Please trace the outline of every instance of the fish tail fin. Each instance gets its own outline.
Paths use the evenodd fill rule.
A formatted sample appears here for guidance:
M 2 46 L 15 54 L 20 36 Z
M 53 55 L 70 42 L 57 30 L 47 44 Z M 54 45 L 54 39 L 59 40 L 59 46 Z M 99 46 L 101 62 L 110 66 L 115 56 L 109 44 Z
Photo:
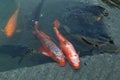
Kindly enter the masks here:
M 56 19 L 54 22 L 54 28 L 58 28 L 56 29 L 60 28 L 60 22 Z
M 18 15 L 21 3 L 21 0 L 18 0 L 16 7 L 17 6 L 15 13 Z
M 34 23 L 34 29 L 33 34 L 37 34 L 37 32 L 39 28 L 39 23 L 40 22 L 36 21 Z
M 34 29 L 37 30 L 38 30 L 39 26 L 39 22 L 37 21 L 35 21 Z
M 21 4 L 21 0 L 18 0 L 17 7 L 18 5 L 17 9 L 19 10 Z

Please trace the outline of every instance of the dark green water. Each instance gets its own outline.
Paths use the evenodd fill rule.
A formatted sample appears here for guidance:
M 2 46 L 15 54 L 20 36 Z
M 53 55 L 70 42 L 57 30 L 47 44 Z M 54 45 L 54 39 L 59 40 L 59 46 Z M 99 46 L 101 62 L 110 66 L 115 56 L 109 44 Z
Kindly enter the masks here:
M 41 44 L 37 38 L 33 35 L 32 30 L 33 32 L 33 27 L 34 21 L 31 20 L 39 20 L 40 22 L 40 30 L 41 30 L 47 33 L 58 46 L 58 41 L 53 31 L 53 23 L 55 19 L 59 19 L 62 26 L 60 30 L 63 34 L 65 36 L 72 42 L 76 49 L 76 50 L 81 52 L 80 57 L 90 56 L 91 55 L 95 55 L 92 53 L 99 54 L 104 54 L 104 52 L 112 53 L 114 54 L 115 53 L 117 48 L 114 40 L 113 38 L 110 42 L 111 35 L 109 31 L 107 30 L 106 25 L 104 20 L 109 19 L 109 14 L 107 17 L 103 15 L 103 11 L 105 9 L 106 11 L 106 7 L 101 7 L 104 9 L 102 11 L 97 8 L 96 7 L 97 4 L 90 2 L 89 3 L 82 1 L 84 2 L 74 1 L 64 0 L 63 2 L 59 0 L 54 1 L 46 0 L 43 2 L 40 0 L 35 1 L 33 0 L 21 0 L 21 3 L 20 10 L 17 23 L 17 27 L 20 31 L 19 33 L 15 33 L 15 35 L 11 38 L 9 40 L 1 30 L 0 35 L 0 72 L 5 71 L 26 67 L 30 67 L 43 64 L 51 63 L 55 63 L 54 61 L 49 58 L 48 58 L 41 54 L 34 54 L 31 56 L 29 50 L 30 52 L 32 48 L 33 49 L 37 52 L 38 50 L 41 46 Z M 4 29 L 5 26 L 11 15 L 13 14 L 17 7 L 18 1 L 10 0 L 4 1 L 6 0 L 1 0 L 0 3 L 0 29 Z M 99 16 L 103 18 L 99 21 L 95 21 L 97 16 Z M 68 28 L 69 29 L 64 28 L 65 24 Z M 22 60 L 19 64 L 19 60 L 21 60 L 21 56 L 22 56 Z M 23 46 L 27 46 L 28 47 L 23 47 Z M 67 30 L 70 29 L 70 31 Z M 44 16 L 39 16 L 42 15 Z

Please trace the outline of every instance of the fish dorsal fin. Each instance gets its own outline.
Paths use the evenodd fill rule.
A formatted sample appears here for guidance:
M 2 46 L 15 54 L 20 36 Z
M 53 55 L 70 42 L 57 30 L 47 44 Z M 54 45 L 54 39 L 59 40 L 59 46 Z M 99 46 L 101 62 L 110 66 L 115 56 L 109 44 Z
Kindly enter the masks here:
M 50 37 L 46 34 L 43 32 L 40 33 L 43 34 L 46 38 L 50 40 Z

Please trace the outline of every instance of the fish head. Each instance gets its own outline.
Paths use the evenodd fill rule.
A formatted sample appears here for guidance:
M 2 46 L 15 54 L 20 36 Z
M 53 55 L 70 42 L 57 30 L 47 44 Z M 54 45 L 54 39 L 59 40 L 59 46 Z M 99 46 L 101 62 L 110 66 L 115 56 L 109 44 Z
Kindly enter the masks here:
M 77 53 L 69 57 L 69 59 L 68 59 L 70 63 L 74 69 L 80 69 L 80 62 L 79 55 Z

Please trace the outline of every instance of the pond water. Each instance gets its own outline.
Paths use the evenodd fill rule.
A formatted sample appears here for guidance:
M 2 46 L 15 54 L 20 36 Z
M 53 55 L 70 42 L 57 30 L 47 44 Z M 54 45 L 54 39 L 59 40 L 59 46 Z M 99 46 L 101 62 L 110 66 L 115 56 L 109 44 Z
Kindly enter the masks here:
M 0 35 L 0 72 L 12 70 L 21 68 L 26 67 L 30 67 L 43 64 L 43 65 L 49 63 L 55 63 L 52 59 L 47 57 L 43 55 L 39 52 L 39 48 L 43 45 L 41 43 L 36 37 L 33 33 L 35 21 L 39 21 L 40 25 L 39 26 L 39 30 L 45 32 L 59 48 L 60 46 L 58 40 L 53 30 L 55 19 L 59 20 L 61 26 L 59 30 L 74 46 L 77 52 L 80 52 L 80 57 L 84 57 L 89 56 L 103 54 L 105 53 L 114 54 L 118 53 L 120 44 L 119 41 L 120 41 L 119 30 L 120 14 L 119 16 L 120 11 L 119 7 L 120 5 L 118 0 L 114 1 L 115 0 L 110 0 L 113 2 L 109 2 L 109 0 L 21 0 L 20 1 L 14 0 L 1 0 L 0 3 L 0 30 L 1 28 Z M 10 18 L 14 13 L 18 7 L 19 5 L 19 10 L 16 21 L 16 29 L 14 34 L 9 39 L 5 34 L 5 28 Z

